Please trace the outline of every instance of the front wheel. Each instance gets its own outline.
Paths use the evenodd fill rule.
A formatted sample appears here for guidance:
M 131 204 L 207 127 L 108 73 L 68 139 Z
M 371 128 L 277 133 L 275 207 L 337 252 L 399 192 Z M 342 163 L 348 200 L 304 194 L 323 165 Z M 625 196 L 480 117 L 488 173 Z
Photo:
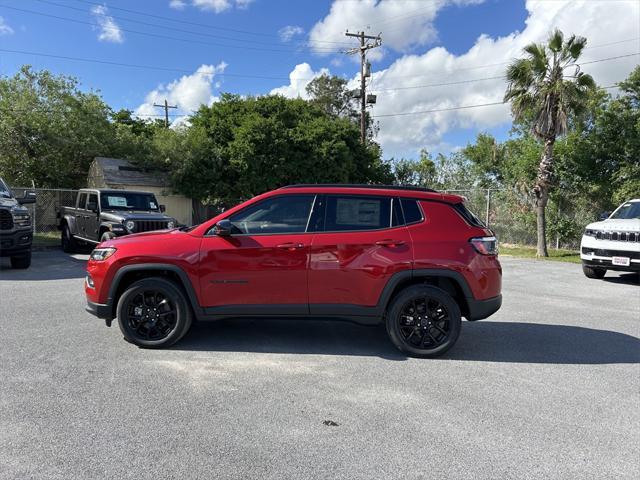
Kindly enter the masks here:
M 141 347 L 150 348 L 161 348 L 170 346 L 182 338 L 190 328 L 192 321 L 192 314 L 191 309 L 183 292 L 176 284 L 163 278 L 154 277 L 140 280 L 129 286 L 119 299 L 117 307 L 117 316 L 120 328 L 126 340 Z
M 31 263 L 31 251 L 23 255 L 17 256 L 11 256 L 10 260 L 12 268 L 17 269 L 26 269 L 30 267 Z
M 592 267 L 586 266 L 588 265 L 583 265 L 582 269 L 585 276 L 592 279 L 603 279 L 606 273 L 606 269 L 602 268 Z
M 416 285 L 407 288 L 399 293 L 393 300 L 388 310 L 386 320 L 386 326 L 390 339 L 398 349 L 408 355 L 423 358 L 437 357 L 449 350 L 456 342 L 459 336 L 461 328 L 461 314 L 459 306 L 449 294 L 438 288 L 425 285 Z

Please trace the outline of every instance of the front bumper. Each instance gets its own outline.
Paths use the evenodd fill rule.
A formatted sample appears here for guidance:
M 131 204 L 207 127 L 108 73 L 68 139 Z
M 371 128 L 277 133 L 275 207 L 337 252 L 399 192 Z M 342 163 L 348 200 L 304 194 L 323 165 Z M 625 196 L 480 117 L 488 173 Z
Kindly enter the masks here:
M 481 320 L 487 318 L 500 309 L 502 302 L 502 296 L 501 294 L 495 297 L 483 300 L 478 300 L 471 298 L 467 298 L 467 302 L 469 311 L 467 318 L 470 321 Z
M 86 311 L 97 317 L 101 319 L 107 320 L 109 321 L 113 319 L 113 311 L 110 305 L 106 304 L 101 304 L 92 302 L 88 300 L 87 301 Z
M 31 250 L 32 241 L 33 237 L 33 233 L 31 229 L 26 230 L 20 230 L 8 232 L 4 231 L 0 231 L 0 256 L 12 256 L 27 253 Z
M 640 271 L 640 243 L 628 241 L 615 241 L 595 238 L 583 235 L 581 244 L 580 255 L 583 265 L 596 268 L 604 268 L 608 270 L 635 272 Z M 629 258 L 629 266 L 613 265 L 613 257 L 624 257 Z

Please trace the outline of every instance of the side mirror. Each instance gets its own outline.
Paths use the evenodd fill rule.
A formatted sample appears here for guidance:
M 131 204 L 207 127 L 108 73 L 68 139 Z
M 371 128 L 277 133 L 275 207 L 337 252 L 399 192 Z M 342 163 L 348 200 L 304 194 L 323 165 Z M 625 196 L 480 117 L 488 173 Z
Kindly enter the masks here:
M 231 236 L 232 226 L 231 222 L 227 219 L 223 219 L 218 222 L 214 227 L 214 232 L 216 235 L 224 237 Z
M 160 204 L 159 207 L 159 209 L 161 213 L 165 213 L 166 211 L 166 206 L 162 204 Z
M 18 203 L 23 205 L 26 204 L 31 204 L 36 203 L 36 192 L 31 191 L 27 191 L 24 196 L 23 198 L 17 199 Z
M 611 212 L 604 212 L 600 214 L 599 219 L 601 221 L 608 219 L 609 215 L 610 217 Z
M 98 205 L 94 203 L 89 203 L 91 204 L 87 204 L 87 210 L 88 210 L 94 213 L 98 213 Z

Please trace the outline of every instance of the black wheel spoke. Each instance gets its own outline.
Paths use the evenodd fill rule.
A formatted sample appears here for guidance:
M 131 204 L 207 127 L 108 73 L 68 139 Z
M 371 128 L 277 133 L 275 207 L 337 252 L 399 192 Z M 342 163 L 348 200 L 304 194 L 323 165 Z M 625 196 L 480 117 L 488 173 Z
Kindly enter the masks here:
M 160 290 L 143 290 L 133 296 L 129 301 L 126 312 L 127 323 L 130 330 L 133 334 L 141 340 L 150 341 L 162 340 L 171 334 L 177 325 L 177 310 L 175 305 L 170 298 L 166 296 L 165 292 Z
M 448 340 L 450 331 L 449 313 L 446 307 L 438 299 L 427 296 L 416 296 L 405 303 L 396 320 L 401 338 L 405 343 L 414 348 L 429 350 L 437 348 Z

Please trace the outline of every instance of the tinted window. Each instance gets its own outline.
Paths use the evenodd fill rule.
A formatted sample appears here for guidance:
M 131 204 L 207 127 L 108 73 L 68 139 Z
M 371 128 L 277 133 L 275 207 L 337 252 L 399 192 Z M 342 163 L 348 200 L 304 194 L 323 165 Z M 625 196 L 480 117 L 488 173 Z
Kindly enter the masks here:
M 325 231 L 340 231 L 371 230 L 385 228 L 389 228 L 391 221 L 391 199 L 366 196 L 327 196 L 326 201 Z
M 88 199 L 87 208 L 91 207 L 96 208 L 98 207 L 98 198 L 96 194 L 90 194 Z
M 286 195 L 265 200 L 229 217 L 233 226 L 234 233 L 251 234 L 266 234 L 299 233 L 305 232 L 314 198 L 312 195 Z
M 472 212 L 462 203 L 458 203 L 453 205 L 453 207 L 465 220 L 469 224 L 473 226 L 484 228 L 485 227 L 484 223 Z
M 78 208 L 84 209 L 85 208 L 87 195 L 86 193 L 81 193 L 79 197 L 79 199 L 77 207 Z
M 404 223 L 399 199 L 395 198 L 392 201 L 392 227 L 403 225 Z
M 417 201 L 409 199 L 401 199 L 405 222 L 407 224 L 418 222 L 422 220 L 423 216 Z

